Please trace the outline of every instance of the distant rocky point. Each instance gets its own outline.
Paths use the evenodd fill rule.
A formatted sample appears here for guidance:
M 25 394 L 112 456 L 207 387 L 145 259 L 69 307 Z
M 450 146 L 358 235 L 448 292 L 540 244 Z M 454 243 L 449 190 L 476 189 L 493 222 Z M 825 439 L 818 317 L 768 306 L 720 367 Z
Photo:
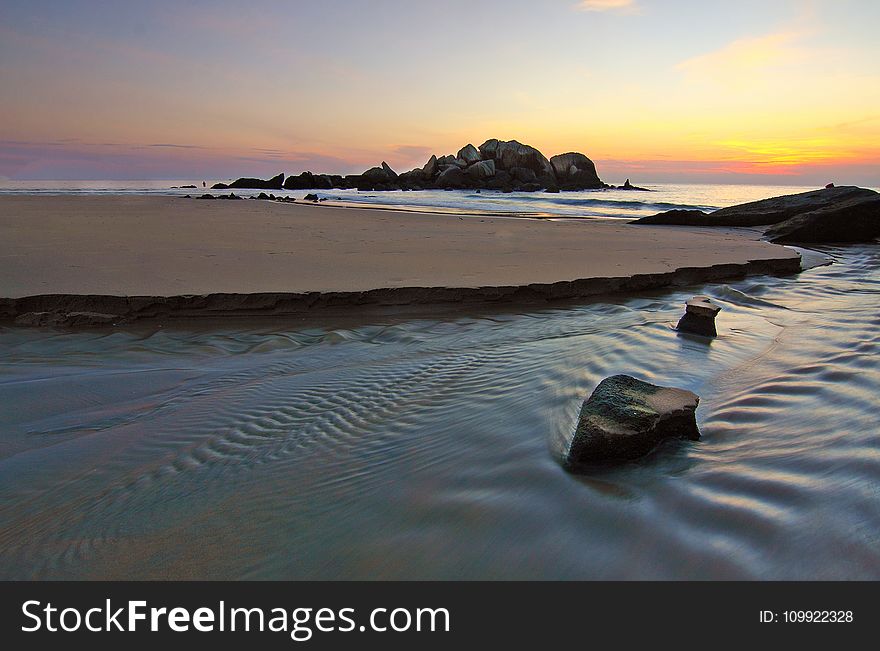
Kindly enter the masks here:
M 487 189 L 505 192 L 520 192 L 598 189 L 615 187 L 606 184 L 598 176 L 594 163 L 582 153 L 570 152 L 547 158 L 537 149 L 514 140 L 508 141 L 490 139 L 478 147 L 468 144 L 453 155 L 431 156 L 424 166 L 398 174 L 385 162 L 358 175 L 345 176 L 307 172 L 285 178 L 282 173 L 267 181 L 250 178 L 241 178 L 230 184 L 217 183 L 211 189 L 255 189 L 320 190 L 353 188 L 369 191 L 443 189 Z M 619 189 L 646 190 L 631 185 L 628 178 L 626 184 Z
M 830 184 L 824 189 L 783 196 L 728 207 L 708 213 L 697 210 L 672 210 L 639 219 L 631 223 L 638 224 L 736 227 L 771 226 L 764 234 L 773 243 L 840 243 L 869 242 L 880 236 L 880 194 L 872 190 L 853 186 L 834 186 Z

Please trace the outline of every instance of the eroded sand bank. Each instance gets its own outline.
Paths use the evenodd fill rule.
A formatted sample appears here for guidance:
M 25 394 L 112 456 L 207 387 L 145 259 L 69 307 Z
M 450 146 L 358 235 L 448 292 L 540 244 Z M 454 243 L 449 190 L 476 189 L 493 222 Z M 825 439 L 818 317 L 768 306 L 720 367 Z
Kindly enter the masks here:
M 124 196 L 0 196 L 0 315 L 10 319 L 25 312 L 90 310 L 130 316 L 239 312 L 286 313 L 336 305 L 409 304 L 569 298 L 736 277 L 751 273 L 789 273 L 799 269 L 796 252 L 760 241 L 756 232 L 639 226 L 598 220 L 564 221 L 436 214 L 257 201 L 202 201 L 172 197 Z

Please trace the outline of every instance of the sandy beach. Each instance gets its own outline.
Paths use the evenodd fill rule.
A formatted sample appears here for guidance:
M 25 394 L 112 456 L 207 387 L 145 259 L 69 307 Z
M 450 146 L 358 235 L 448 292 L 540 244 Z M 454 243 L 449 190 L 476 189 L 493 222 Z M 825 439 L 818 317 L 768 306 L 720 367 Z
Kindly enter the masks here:
M 540 293 L 540 286 L 578 281 L 581 286 L 568 289 L 574 295 L 638 288 L 640 276 L 646 285 L 672 283 L 713 269 L 712 277 L 791 268 L 798 256 L 793 251 L 759 241 L 757 233 L 661 227 L 633 227 L 623 223 L 593 220 L 565 221 L 433 214 L 259 201 L 204 201 L 171 197 L 0 196 L 0 298 L 9 299 L 39 296 L 136 296 L 165 297 L 216 294 L 336 294 L 389 291 L 418 288 L 479 289 L 489 298 L 488 288 L 531 288 Z M 462 293 L 426 295 L 410 291 L 405 301 L 427 302 L 462 299 Z M 99 306 L 67 304 L 68 309 L 95 309 Z M 546 290 L 563 296 L 565 287 Z

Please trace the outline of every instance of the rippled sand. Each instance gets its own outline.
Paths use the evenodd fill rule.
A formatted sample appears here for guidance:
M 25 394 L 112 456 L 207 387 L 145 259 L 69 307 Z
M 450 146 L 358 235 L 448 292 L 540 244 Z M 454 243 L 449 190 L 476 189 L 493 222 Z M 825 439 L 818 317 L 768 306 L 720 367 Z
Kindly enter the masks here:
M 880 386 L 880 246 L 828 250 L 838 263 L 788 278 L 752 278 L 740 282 L 551 310 L 331 326 L 289 324 L 78 332 L 0 329 L 0 578 L 880 578 L 880 432 L 877 421 Z M 604 376 L 620 372 L 691 389 L 703 397 L 698 413 L 703 441 L 668 443 L 644 460 L 590 476 L 567 475 L 556 462 L 557 449 L 573 428 L 581 401 Z M 681 336 L 672 329 L 688 296 L 706 292 L 722 305 L 717 341 Z

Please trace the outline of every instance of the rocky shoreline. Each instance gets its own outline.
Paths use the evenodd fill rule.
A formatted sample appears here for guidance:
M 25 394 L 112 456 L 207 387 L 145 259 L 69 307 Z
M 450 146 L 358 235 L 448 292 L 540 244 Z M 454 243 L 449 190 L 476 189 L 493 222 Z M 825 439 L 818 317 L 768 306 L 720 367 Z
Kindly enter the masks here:
M 674 225 L 716 227 L 746 227 L 769 226 L 763 234 L 773 243 L 850 243 L 869 242 L 880 236 L 880 192 L 854 186 L 830 186 L 823 189 L 776 197 L 720 209 L 710 213 L 697 210 L 673 210 L 638 219 L 630 223 L 645 225 Z
M 489 139 L 478 147 L 468 143 L 456 153 L 440 156 L 434 155 L 421 167 L 398 174 L 385 162 L 358 175 L 317 174 L 307 171 L 295 176 L 278 175 L 268 180 L 252 178 L 240 178 L 228 184 L 219 182 L 211 187 L 216 190 L 238 189 L 285 190 L 356 189 L 366 191 L 445 189 L 481 189 L 509 192 L 559 191 L 613 188 L 599 178 L 595 165 L 586 155 L 576 152 L 564 153 L 548 158 L 537 149 L 514 140 L 508 141 Z M 633 185 L 628 180 L 617 190 L 650 191 Z

